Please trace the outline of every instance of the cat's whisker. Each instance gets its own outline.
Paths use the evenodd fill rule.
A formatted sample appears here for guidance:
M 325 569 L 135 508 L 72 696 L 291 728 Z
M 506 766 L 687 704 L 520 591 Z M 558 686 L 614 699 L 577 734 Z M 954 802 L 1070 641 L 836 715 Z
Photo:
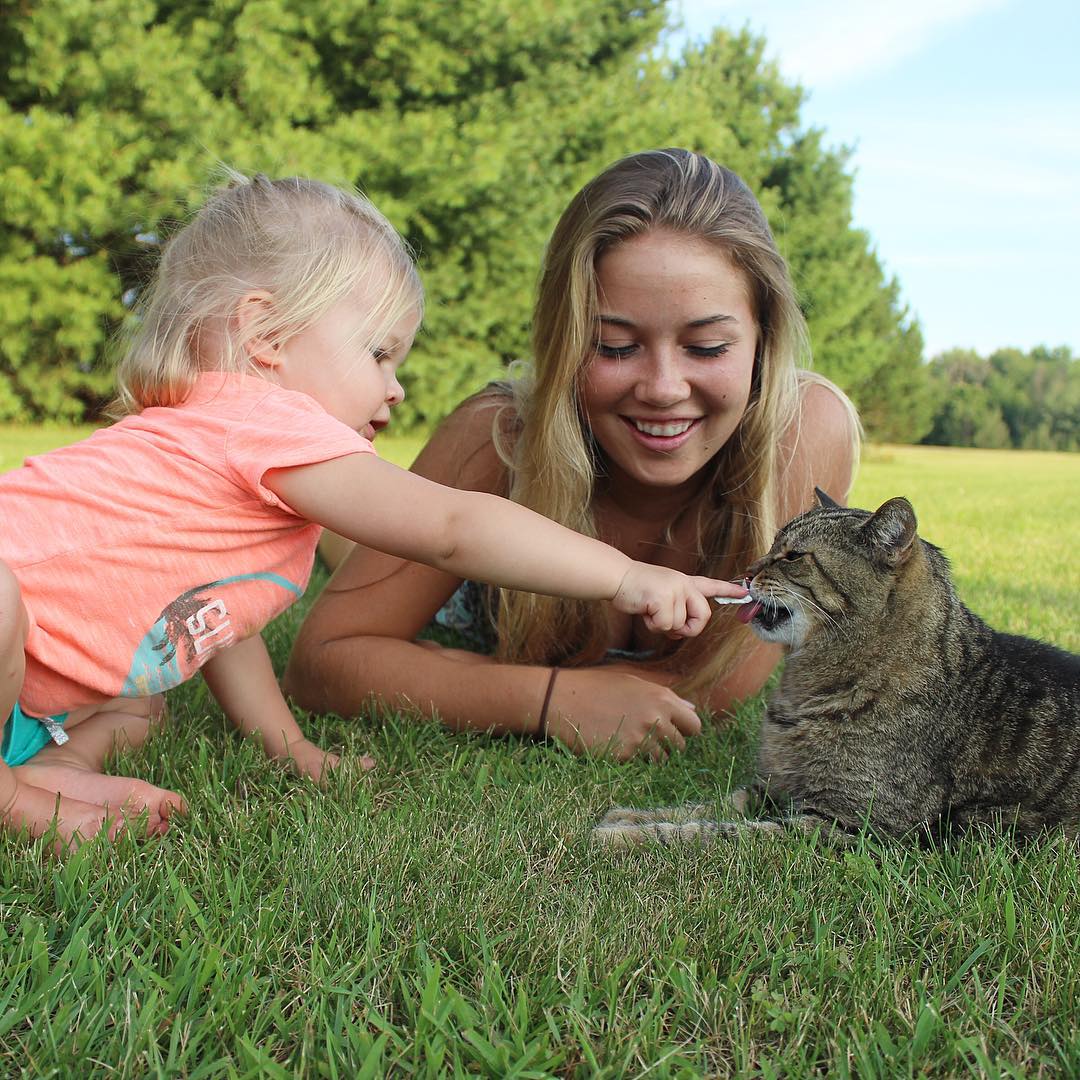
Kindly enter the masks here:
M 789 594 L 797 597 L 800 603 L 818 612 L 824 621 L 834 628 L 839 629 L 839 624 L 838 620 L 819 604 L 814 601 L 808 596 L 803 594 L 799 594 L 789 587 L 785 585 L 785 591 Z
M 837 619 L 807 595 L 797 592 L 784 582 L 771 580 L 768 584 L 773 593 L 791 597 L 798 606 L 813 609 L 819 613 L 823 621 L 833 628 L 838 630 L 840 625 Z M 767 594 L 763 593 L 759 596 L 763 601 L 773 599 Z M 793 605 L 785 604 L 784 606 L 789 608 Z

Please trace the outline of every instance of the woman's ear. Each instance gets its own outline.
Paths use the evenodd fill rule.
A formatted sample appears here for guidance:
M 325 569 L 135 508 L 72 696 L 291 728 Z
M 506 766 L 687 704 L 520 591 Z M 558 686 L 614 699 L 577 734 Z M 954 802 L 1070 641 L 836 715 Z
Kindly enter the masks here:
M 271 295 L 265 291 L 252 291 L 242 297 L 233 312 L 230 329 L 236 336 L 249 359 L 262 367 L 275 368 L 280 364 L 282 357 L 280 343 L 270 339 L 269 335 L 273 322 L 274 309 Z

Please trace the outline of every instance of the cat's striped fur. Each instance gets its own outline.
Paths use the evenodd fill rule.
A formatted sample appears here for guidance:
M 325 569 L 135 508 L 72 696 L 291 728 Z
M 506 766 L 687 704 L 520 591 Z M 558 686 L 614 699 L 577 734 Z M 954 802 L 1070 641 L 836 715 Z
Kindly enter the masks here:
M 770 552 L 750 569 L 753 604 L 742 609 L 761 638 L 782 643 L 788 652 L 782 678 L 763 719 L 756 781 L 731 802 L 736 813 L 753 813 L 766 804 L 775 815 L 770 819 L 718 822 L 704 807 L 654 811 L 614 809 L 593 832 L 597 841 L 618 844 L 703 838 L 745 830 L 818 829 L 842 836 L 865 826 L 889 836 L 918 831 L 931 838 L 976 823 L 1008 827 L 1024 838 L 1054 827 L 1080 833 L 1080 657 L 1040 642 L 994 631 L 966 607 L 955 593 L 946 557 L 916 534 L 915 512 L 905 498 L 891 499 L 873 513 L 838 506 L 819 493 L 823 505 L 795 518 L 780 530 Z

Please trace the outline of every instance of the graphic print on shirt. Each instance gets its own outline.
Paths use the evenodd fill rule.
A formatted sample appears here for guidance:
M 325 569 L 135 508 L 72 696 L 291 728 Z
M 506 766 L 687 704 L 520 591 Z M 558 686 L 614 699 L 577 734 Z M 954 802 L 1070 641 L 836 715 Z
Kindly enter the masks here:
M 166 606 L 137 648 L 128 675 L 119 695 L 125 697 L 141 697 L 163 692 L 181 684 L 189 678 L 217 652 L 237 641 L 237 630 L 224 597 L 212 591 L 249 581 L 265 581 L 286 590 L 295 601 L 303 594 L 303 588 L 277 574 L 266 572 L 239 575 L 203 584 L 182 594 Z

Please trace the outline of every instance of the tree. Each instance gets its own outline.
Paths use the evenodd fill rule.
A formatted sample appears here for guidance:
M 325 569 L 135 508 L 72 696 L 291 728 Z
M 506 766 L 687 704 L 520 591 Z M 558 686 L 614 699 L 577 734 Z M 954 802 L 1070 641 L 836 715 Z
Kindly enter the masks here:
M 105 346 L 151 271 L 159 240 L 200 202 L 216 161 L 277 175 L 299 173 L 362 186 L 415 246 L 428 294 L 427 321 L 404 373 L 411 392 L 397 423 L 430 422 L 528 348 L 530 306 L 543 246 L 561 209 L 579 185 L 621 154 L 653 146 L 684 145 L 707 152 L 740 173 L 759 195 L 792 264 L 809 316 L 820 368 L 846 386 L 882 430 L 918 427 L 917 419 L 872 404 L 898 394 L 922 345 L 862 233 L 852 228 L 847 158 L 798 124 L 802 95 L 763 60 L 764 42 L 748 33 L 718 33 L 672 58 L 656 48 L 669 19 L 665 0 L 552 0 L 529 6 L 514 0 L 477 0 L 443 9 L 413 0 L 37 0 L 0 8 L 0 40 L 9 64 L 0 74 L 0 289 L 0 418 L 92 415 L 109 393 Z
M 847 152 L 823 149 L 821 132 L 813 131 L 798 137 L 772 165 L 764 184 L 779 194 L 777 231 L 799 287 L 813 342 L 816 368 L 842 386 L 858 405 L 868 432 L 879 440 L 916 441 L 929 430 L 932 412 L 930 385 L 922 360 L 922 332 L 900 302 L 897 280 L 887 280 L 866 233 L 852 226 L 852 178 L 846 170 Z
M 1080 363 L 1065 346 L 1053 349 L 1040 346 L 1027 353 L 1017 349 L 998 349 L 986 359 L 971 350 L 951 350 L 935 358 L 928 367 L 938 402 L 932 429 L 923 441 L 928 443 L 988 447 L 1070 450 L 1080 450 Z

